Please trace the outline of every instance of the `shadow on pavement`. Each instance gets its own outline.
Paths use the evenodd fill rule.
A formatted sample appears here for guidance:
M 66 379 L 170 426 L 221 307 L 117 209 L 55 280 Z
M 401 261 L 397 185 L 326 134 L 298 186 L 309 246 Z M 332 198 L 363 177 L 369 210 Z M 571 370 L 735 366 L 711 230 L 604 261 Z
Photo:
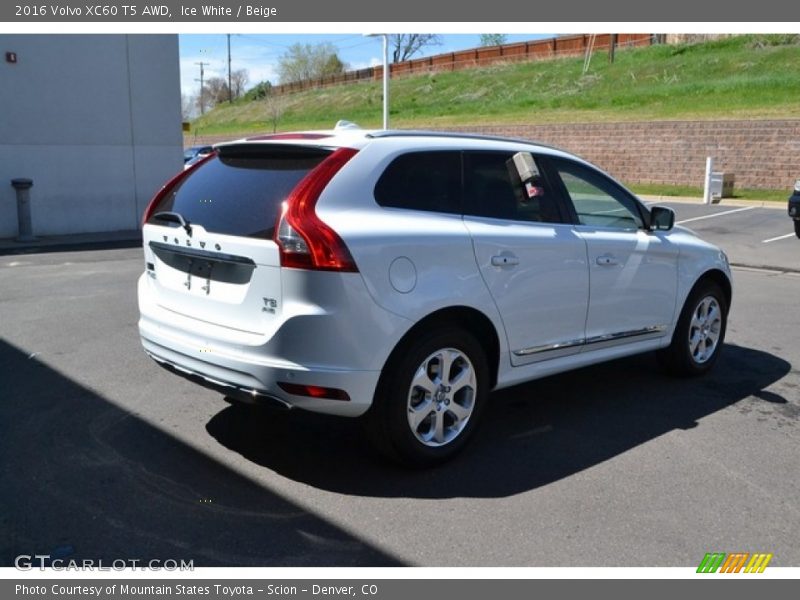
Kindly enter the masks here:
M 463 497 L 505 497 L 544 486 L 601 463 L 675 429 L 701 427 L 700 420 L 750 397 L 767 407 L 785 404 L 786 400 L 764 389 L 791 371 L 790 363 L 767 352 L 727 344 L 713 372 L 700 379 L 674 379 L 661 374 L 652 355 L 633 357 L 521 385 L 494 393 L 481 430 L 468 448 L 452 462 L 428 471 L 405 470 L 385 462 L 369 448 L 357 422 L 295 411 L 289 413 L 255 414 L 251 408 L 232 406 L 213 416 L 206 429 L 223 445 L 250 460 L 291 479 L 334 492 L 360 496 L 438 498 Z
M 13 566 L 16 555 L 46 554 L 67 560 L 102 559 L 106 565 L 115 560 L 193 560 L 196 566 L 393 566 L 399 561 L 232 470 L 64 376 L 5 342 L 0 343 L 0 566 Z

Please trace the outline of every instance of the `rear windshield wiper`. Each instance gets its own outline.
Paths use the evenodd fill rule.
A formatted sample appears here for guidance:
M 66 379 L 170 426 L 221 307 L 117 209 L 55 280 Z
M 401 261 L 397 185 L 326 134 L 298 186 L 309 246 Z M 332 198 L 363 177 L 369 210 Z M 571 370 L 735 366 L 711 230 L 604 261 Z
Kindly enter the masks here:
M 180 214 L 176 212 L 164 211 L 154 213 L 153 217 L 164 221 L 176 223 L 185 229 L 188 235 L 192 236 L 192 230 L 191 223 Z

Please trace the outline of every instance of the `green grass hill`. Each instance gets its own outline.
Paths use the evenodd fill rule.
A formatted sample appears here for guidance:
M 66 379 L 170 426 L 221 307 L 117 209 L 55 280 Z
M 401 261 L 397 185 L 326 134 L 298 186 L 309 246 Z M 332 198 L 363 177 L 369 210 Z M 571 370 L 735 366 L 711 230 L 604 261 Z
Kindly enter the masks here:
M 615 63 L 609 64 L 605 52 L 595 53 L 587 73 L 583 73 L 584 57 L 564 58 L 548 61 L 502 64 L 453 72 L 429 73 L 394 79 L 390 82 L 391 127 L 402 128 L 423 128 L 481 124 L 666 120 L 800 118 L 800 35 L 742 35 L 696 45 L 664 45 L 617 51 Z M 347 84 L 283 96 L 271 101 L 241 99 L 230 105 L 224 103 L 193 122 L 192 130 L 199 134 L 230 134 L 272 131 L 269 102 L 277 102 L 282 113 L 277 125 L 278 131 L 329 128 L 339 119 L 348 119 L 366 127 L 380 127 L 382 105 L 380 81 Z

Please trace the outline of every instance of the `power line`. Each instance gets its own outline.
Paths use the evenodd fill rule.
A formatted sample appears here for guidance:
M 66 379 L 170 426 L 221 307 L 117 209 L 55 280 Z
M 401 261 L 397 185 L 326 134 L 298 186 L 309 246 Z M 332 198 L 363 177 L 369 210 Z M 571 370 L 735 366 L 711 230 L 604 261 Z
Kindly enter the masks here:
M 338 50 L 345 50 L 363 46 L 374 43 L 372 40 L 368 39 L 367 40 L 361 41 L 360 42 L 344 46 L 337 46 Z
M 266 40 L 261 37 L 247 34 L 239 34 L 239 37 L 255 42 L 256 44 L 283 49 L 290 49 L 294 44 L 287 45 Z M 363 38 L 363 35 L 352 35 L 335 40 L 331 39 L 326 40 L 324 39 L 313 42 L 316 44 L 330 43 L 338 48 L 340 43 Z M 352 46 L 353 47 L 360 45 L 360 43 Z

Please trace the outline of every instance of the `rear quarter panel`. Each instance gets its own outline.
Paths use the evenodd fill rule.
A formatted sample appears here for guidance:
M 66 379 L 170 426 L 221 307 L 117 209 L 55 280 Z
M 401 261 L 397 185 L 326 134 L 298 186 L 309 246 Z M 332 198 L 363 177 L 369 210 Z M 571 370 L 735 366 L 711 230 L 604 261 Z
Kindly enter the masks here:
M 381 150 L 369 151 L 369 147 L 358 154 L 332 180 L 322 194 L 317 205 L 317 214 L 340 235 L 352 254 L 372 298 L 382 308 L 408 320 L 408 329 L 426 316 L 440 309 L 457 306 L 474 308 L 488 317 L 497 331 L 502 355 L 507 349 L 507 341 L 497 309 L 478 271 L 471 238 L 461 216 L 457 215 L 380 207 L 373 198 L 375 184 L 387 165 L 398 155 L 410 150 L 403 140 L 382 140 Z M 447 141 L 442 144 L 441 150 L 453 149 Z M 404 331 L 396 337 L 398 342 Z M 434 146 L 425 150 L 437 150 Z

